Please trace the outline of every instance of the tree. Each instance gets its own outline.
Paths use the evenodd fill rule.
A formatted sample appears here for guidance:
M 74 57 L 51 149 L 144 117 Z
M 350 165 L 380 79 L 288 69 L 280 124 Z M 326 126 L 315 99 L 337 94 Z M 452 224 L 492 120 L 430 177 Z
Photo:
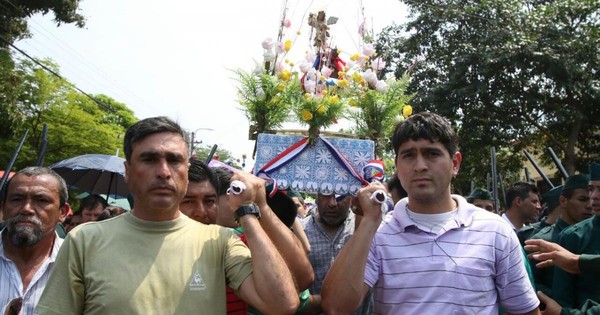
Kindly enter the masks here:
M 231 166 L 240 169 L 242 169 L 241 163 L 243 162 L 238 159 L 235 159 L 230 151 L 222 148 L 217 148 L 214 155 L 213 154 L 213 159 L 218 156 L 218 160 Z M 195 151 L 193 157 L 197 158 L 204 162 L 206 161 L 213 147 L 205 144 L 204 146 L 199 146 Z
M 122 153 L 122 141 L 119 136 L 124 134 L 126 128 L 137 120 L 131 111 L 124 105 L 104 95 L 98 95 L 91 98 L 71 88 L 70 83 L 51 74 L 32 62 L 25 60 L 16 65 L 15 74 L 21 83 L 16 88 L 17 93 L 16 110 L 18 114 L 18 122 L 11 136 L 0 135 L 0 163 L 8 162 L 13 151 L 25 130 L 30 130 L 29 135 L 15 166 L 18 169 L 35 163 L 41 142 L 41 132 L 44 124 L 48 124 L 48 145 L 45 158 L 45 164 L 51 164 L 73 156 L 90 153 L 114 154 L 118 148 Z M 48 60 L 42 62 L 54 72 L 58 72 L 57 65 Z
M 597 1 L 580 0 L 574 1 L 560 0 L 554 1 L 494 0 L 476 1 L 456 0 L 426 1 L 405 1 L 410 10 L 410 20 L 403 28 L 392 26 L 386 29 L 379 38 L 378 45 L 391 48 L 381 50 L 393 52 L 384 56 L 388 64 L 396 64 L 395 76 L 410 68 L 412 80 L 408 90 L 417 94 L 412 104 L 416 111 L 431 110 L 448 117 L 458 129 L 461 140 L 461 150 L 464 154 L 463 171 L 483 179 L 490 169 L 489 148 L 494 145 L 503 154 L 499 158 L 499 173 L 512 175 L 521 169 L 523 158 L 520 153 L 523 148 L 538 148 L 553 147 L 562 160 L 568 172 L 583 171 L 590 157 L 597 157 L 600 126 L 592 120 L 600 111 L 599 76 L 598 72 L 600 60 L 599 35 L 600 17 L 597 13 L 600 5 Z M 467 176 L 457 185 L 464 190 L 472 176 Z
M 0 40 L 0 49 L 4 49 L 16 41 L 30 36 L 28 28 L 27 19 L 36 14 L 40 13 L 44 15 L 52 11 L 54 15 L 54 20 L 59 26 L 63 23 L 73 23 L 80 28 L 85 26 L 85 20 L 83 16 L 77 12 L 80 0 L 71 0 L 67 1 L 57 0 L 44 1 L 26 0 L 5 0 L 0 3 L 0 37 L 5 40 Z

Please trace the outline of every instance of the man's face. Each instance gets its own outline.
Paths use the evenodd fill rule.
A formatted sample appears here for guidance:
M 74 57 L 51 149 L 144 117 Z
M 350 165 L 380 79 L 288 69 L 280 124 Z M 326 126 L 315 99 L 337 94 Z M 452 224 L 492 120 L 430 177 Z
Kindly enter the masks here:
M 589 194 L 587 189 L 582 188 L 578 188 L 573 191 L 571 198 L 567 198 L 564 196 L 560 196 L 561 205 L 565 211 L 564 215 L 568 221 L 572 224 L 579 222 L 592 216 L 592 209 Z
M 445 147 L 439 142 L 430 142 L 429 140 L 421 139 L 417 141 L 410 140 L 400 145 L 397 154 L 396 163 L 397 173 L 402 186 L 407 192 L 410 200 L 418 203 L 427 204 L 435 202 L 442 198 L 446 198 L 450 193 L 450 183 L 452 179 L 458 172 L 462 158 L 458 151 L 451 157 Z
M 491 200 L 474 199 L 472 203 L 474 205 L 478 207 L 486 210 L 490 212 L 494 212 L 494 208 L 493 201 Z
M 217 213 L 216 220 L 216 224 L 226 227 L 235 228 L 239 226 L 235 220 L 233 212 L 231 212 L 229 202 L 229 196 L 225 194 L 218 197 Z
M 70 221 L 67 225 L 66 220 L 64 226 L 66 231 L 68 232 L 78 225 L 81 224 L 81 216 L 79 215 L 73 215 L 70 219 Z
M 186 191 L 188 183 L 188 156 L 186 144 L 180 134 L 168 132 L 151 134 L 132 146 L 131 160 L 125 163 L 126 171 L 126 181 L 134 198 L 135 212 L 142 211 L 150 213 L 173 211 L 177 209 Z
M 96 221 L 98 217 L 102 212 L 104 208 L 102 204 L 98 204 L 93 208 L 85 208 L 80 211 L 82 211 L 81 218 L 81 223 L 91 222 L 92 221 Z
M 189 182 L 186 194 L 179 206 L 181 212 L 193 219 L 204 224 L 214 224 L 218 221 L 216 220 L 217 212 L 217 194 L 216 189 L 212 186 L 208 180 L 199 183 L 195 182 Z
M 589 184 L 588 189 L 591 205 L 592 210 L 595 215 L 600 215 L 600 181 L 590 181 Z
M 318 217 L 321 223 L 328 226 L 333 227 L 339 226 L 344 222 L 348 215 L 350 210 L 350 196 L 343 197 L 343 199 L 336 201 L 335 195 L 326 195 L 318 194 L 316 202 L 317 202 L 318 212 Z
M 54 233 L 55 225 L 64 219 L 69 207 L 67 204 L 60 206 L 60 183 L 51 175 L 42 175 L 28 176 L 21 174 L 17 174 L 12 180 L 8 188 L 6 199 L 3 209 L 4 218 L 7 222 L 8 238 L 12 245 L 18 247 L 26 247 L 35 245 L 46 236 Z
M 307 212 L 306 208 L 303 202 L 297 197 L 292 197 L 292 199 L 294 202 L 297 208 L 297 212 L 299 216 L 304 217 L 306 216 L 306 212 Z
M 521 203 L 519 209 L 524 223 L 531 223 L 536 222 L 541 212 L 541 205 L 539 197 L 537 193 L 530 191 L 528 195 L 525 199 L 521 199 Z

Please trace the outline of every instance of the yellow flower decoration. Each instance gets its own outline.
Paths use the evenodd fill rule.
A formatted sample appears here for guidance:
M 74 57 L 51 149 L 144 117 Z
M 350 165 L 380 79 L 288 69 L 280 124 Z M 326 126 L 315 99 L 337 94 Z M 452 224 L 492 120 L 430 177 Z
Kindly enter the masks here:
M 358 102 L 354 99 L 350 99 L 349 101 L 349 105 L 354 107 L 358 106 Z
M 354 72 L 352 75 L 352 80 L 357 83 L 361 83 L 364 79 L 362 75 L 358 72 Z
M 339 80 L 337 84 L 338 86 L 343 88 L 348 87 L 349 87 L 349 81 L 345 79 L 341 79 L 343 80 Z
M 292 41 L 290 40 L 286 40 L 284 44 L 285 51 L 289 51 L 290 50 L 292 45 Z
M 326 90 L 324 90 L 320 93 L 324 96 L 328 95 L 328 91 Z
M 413 111 L 412 106 L 407 104 L 403 107 L 402 112 L 404 118 L 408 118 L 412 113 Z
M 327 109 L 327 107 L 323 104 L 319 104 L 316 110 L 318 114 L 322 114 L 321 115 L 325 113 Z
M 360 55 L 358 53 L 354 53 L 356 54 L 353 54 L 350 58 L 351 61 L 355 61 L 359 59 Z
M 330 96 L 328 99 L 328 103 L 332 105 L 334 105 L 338 103 L 339 103 L 339 97 L 336 93 L 336 95 Z
M 304 97 L 307 101 L 311 96 L 311 94 L 309 93 L 305 93 L 304 96 Z
M 283 83 L 279 83 L 276 88 L 277 88 L 278 91 L 283 91 L 285 89 L 286 85 Z
M 303 109 L 301 113 L 303 121 L 309 121 L 313 119 L 313 116 L 311 112 L 306 109 Z
M 292 74 L 291 73 L 289 70 L 282 70 L 280 74 L 279 73 L 279 78 L 280 78 L 285 81 L 291 80 L 290 79 Z

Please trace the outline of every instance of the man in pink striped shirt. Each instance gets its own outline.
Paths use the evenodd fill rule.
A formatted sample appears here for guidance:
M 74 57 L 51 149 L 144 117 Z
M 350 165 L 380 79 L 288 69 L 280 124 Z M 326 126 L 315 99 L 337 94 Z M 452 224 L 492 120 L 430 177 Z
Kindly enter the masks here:
M 374 314 L 498 314 L 500 305 L 508 314 L 540 314 L 538 300 L 526 273 L 521 250 L 516 234 L 495 214 L 476 208 L 460 196 L 451 194 L 451 181 L 458 173 L 462 157 L 458 149 L 458 137 L 447 120 L 437 114 L 421 113 L 410 117 L 396 127 L 392 140 L 396 155 L 397 175 L 409 196 L 396 204 L 394 211 L 382 217 L 380 206 L 369 196 L 384 186 L 376 182 L 360 190 L 358 196 L 364 216 L 354 235 L 338 256 L 326 277 L 322 290 L 323 308 L 327 314 L 349 313 L 359 305 L 370 288 L 375 290 Z

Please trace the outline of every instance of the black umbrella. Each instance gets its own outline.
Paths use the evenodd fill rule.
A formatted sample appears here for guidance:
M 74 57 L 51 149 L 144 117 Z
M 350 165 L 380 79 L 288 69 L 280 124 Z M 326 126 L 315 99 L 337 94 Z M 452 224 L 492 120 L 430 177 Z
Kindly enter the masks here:
M 63 177 L 68 185 L 74 186 L 83 191 L 90 193 L 111 195 L 128 196 L 129 190 L 124 180 L 125 169 L 124 164 L 125 159 L 116 156 L 100 154 L 86 154 L 61 161 L 50 166 L 51 168 Z

